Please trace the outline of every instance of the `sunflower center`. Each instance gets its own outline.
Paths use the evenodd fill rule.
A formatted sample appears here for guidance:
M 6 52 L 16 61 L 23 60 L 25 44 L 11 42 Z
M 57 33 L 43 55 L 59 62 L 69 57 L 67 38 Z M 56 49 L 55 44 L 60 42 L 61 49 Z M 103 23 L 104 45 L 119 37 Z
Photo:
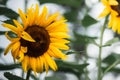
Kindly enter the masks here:
M 117 6 L 111 5 L 111 8 L 117 12 L 119 14 L 117 15 L 119 18 L 120 14 L 120 0 L 117 0 L 117 1 L 119 4 Z
M 42 27 L 35 25 L 31 26 L 27 26 L 29 27 L 25 30 L 36 42 L 30 42 L 25 40 L 21 38 L 20 43 L 21 41 L 21 46 L 27 47 L 28 48 L 27 53 L 24 54 L 27 55 L 31 57 L 38 57 L 42 55 L 48 50 L 50 42 L 50 37 L 47 31 Z

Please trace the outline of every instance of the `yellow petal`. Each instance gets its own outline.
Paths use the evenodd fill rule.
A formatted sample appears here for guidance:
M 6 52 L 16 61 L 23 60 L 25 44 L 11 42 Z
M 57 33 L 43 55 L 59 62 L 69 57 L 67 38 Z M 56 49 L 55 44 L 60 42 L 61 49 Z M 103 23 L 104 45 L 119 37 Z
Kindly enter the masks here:
M 36 23 L 34 24 L 38 23 L 37 20 L 38 20 L 39 12 L 39 5 L 37 3 L 36 6 L 34 14 L 35 15 L 34 18 L 34 22 L 32 23 Z
M 14 24 L 16 25 L 19 32 L 22 31 L 23 31 L 23 27 L 17 20 L 13 20 Z
M 50 46 L 49 48 L 51 49 L 49 50 L 51 54 L 52 53 L 56 56 L 60 58 L 65 59 L 68 57 L 60 51 L 60 50 L 55 47 L 51 45 Z
M 25 40 L 32 42 L 36 42 L 35 41 L 27 32 L 23 31 L 22 34 L 22 36 L 21 37 Z
M 21 9 L 18 9 L 18 10 L 20 17 L 21 18 L 24 25 L 24 27 L 25 29 L 28 24 L 27 19 L 27 18 L 25 14 L 26 13 L 23 13 Z
M 42 72 L 41 68 L 42 70 L 40 58 L 38 56 L 36 59 L 37 63 L 36 61 L 36 71 L 38 72 Z
M 6 32 L 5 35 L 7 38 L 9 40 L 13 42 L 13 41 L 17 41 L 21 39 L 19 38 L 11 38 L 8 34 L 8 32 Z
M 112 29 L 115 33 L 116 32 L 118 28 L 117 29 L 118 26 L 119 21 L 118 23 L 119 20 L 116 18 L 114 18 L 114 21 L 112 25 Z
M 30 65 L 32 69 L 34 72 L 35 75 L 36 73 L 36 58 L 32 57 L 30 57 Z
M 15 63 L 16 61 L 16 59 L 19 55 L 20 49 L 19 48 L 21 47 L 18 47 L 16 48 L 13 50 L 13 47 L 11 52 Z
M 24 53 L 21 51 L 19 51 L 19 55 L 16 57 L 18 60 L 18 62 L 22 62 L 24 58 Z
M 51 43 L 50 45 L 54 46 L 60 49 L 67 50 L 69 50 L 69 47 L 67 45 L 59 43 Z
M 57 70 L 57 66 L 54 60 L 52 60 L 50 56 L 46 53 L 45 52 L 44 56 L 47 63 L 47 65 L 48 63 L 50 67 L 55 71 Z
M 56 26 L 56 27 L 53 28 L 48 30 L 49 33 L 54 32 L 68 32 L 67 24 L 63 23 L 61 23 L 61 24 Z
M 116 5 L 120 4 L 115 0 L 109 0 L 109 4 L 112 5 L 116 6 Z
M 29 64 L 29 57 L 27 56 L 25 56 L 23 62 L 22 63 L 22 67 L 25 72 L 27 72 Z
M 69 38 L 71 37 L 67 34 L 62 32 L 53 32 L 48 34 L 51 36 L 49 37 L 54 38 L 59 38 L 57 39 L 62 38 Z
M 46 52 L 52 57 L 57 58 L 62 58 L 58 55 L 53 53 L 51 49 L 50 49 Z
M 108 0 L 101 0 L 101 1 L 104 5 L 108 5 Z
M 20 42 L 19 41 L 15 43 L 12 47 L 12 52 L 13 54 L 15 50 L 16 52 L 16 49 L 20 49 Z
M 18 32 L 17 28 L 14 26 L 10 24 L 4 23 L 6 24 L 2 24 L 3 26 L 9 29 L 13 32 L 17 34 Z
M 110 19 L 108 23 L 108 28 L 111 28 L 113 23 L 112 15 L 111 17 L 110 15 Z
M 33 14 L 37 17 L 39 14 L 39 6 L 40 5 L 36 4 L 35 13 Z
M 43 26 L 44 28 L 45 24 L 46 18 L 48 12 L 46 6 L 45 7 L 44 5 L 43 10 L 39 17 L 39 26 Z
M 45 66 L 46 73 L 48 73 L 49 67 L 46 61 L 44 56 L 42 54 L 41 59 L 43 62 Z
M 119 35 L 120 33 L 120 27 L 118 25 L 118 31 L 117 31 Z M 120 24 L 119 23 L 119 25 L 120 25 Z
M 27 53 L 27 47 L 25 47 L 21 46 L 21 50 L 23 53 Z
M 64 43 L 62 44 L 66 43 L 70 43 L 71 42 L 65 39 L 60 39 L 54 38 L 50 38 L 50 41 L 53 43 Z
M 39 58 L 40 64 L 39 62 L 40 67 L 39 68 L 41 73 L 43 70 L 44 63 L 41 57 L 43 56 L 40 56 Z
M 13 46 L 16 42 L 17 41 L 10 43 L 5 50 L 4 54 L 5 56 L 8 52 Z
M 55 28 L 60 25 L 64 23 L 65 22 L 67 21 L 65 20 L 62 20 L 55 22 L 51 24 L 47 27 L 46 26 L 46 30 L 48 30 L 48 31 Z
M 48 18 L 46 22 L 46 25 L 44 26 L 47 26 L 51 24 L 51 23 L 55 21 L 59 14 L 60 13 L 56 13 L 54 14 L 49 17 Z
M 105 8 L 102 13 L 97 17 L 100 18 L 107 16 L 110 12 L 110 9 L 106 8 Z
M 32 26 L 33 24 L 35 14 L 34 16 L 33 12 L 33 8 L 31 7 L 32 8 L 28 9 L 27 13 L 28 25 L 28 26 Z

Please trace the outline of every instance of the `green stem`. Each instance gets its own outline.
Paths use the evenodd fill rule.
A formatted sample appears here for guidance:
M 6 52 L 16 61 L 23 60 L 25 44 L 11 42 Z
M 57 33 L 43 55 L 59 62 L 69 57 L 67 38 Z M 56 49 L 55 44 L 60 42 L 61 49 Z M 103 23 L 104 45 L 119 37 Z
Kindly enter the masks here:
M 103 39 L 103 35 L 105 30 L 108 17 L 108 15 L 105 20 L 104 24 L 101 30 L 100 39 L 99 51 L 98 60 L 98 80 L 102 80 L 101 73 L 101 59 L 102 49 Z
M 115 61 L 112 65 L 111 65 L 104 71 L 103 76 L 111 69 L 120 63 L 120 60 Z
M 28 0 L 25 0 L 25 13 L 27 10 L 27 6 Z
M 32 70 L 28 70 L 26 77 L 26 80 L 29 80 L 30 75 L 31 71 Z
M 84 71 L 85 71 L 85 80 L 90 80 L 89 76 L 88 75 L 88 71 L 86 67 Z
M 89 71 L 88 73 L 88 70 L 86 66 L 84 70 L 85 74 L 85 80 L 90 80 L 89 76 L 88 75 Z M 85 53 L 85 59 L 84 63 L 86 64 L 88 60 L 88 56 L 86 50 Z
M 24 71 L 22 69 L 22 78 L 24 78 Z

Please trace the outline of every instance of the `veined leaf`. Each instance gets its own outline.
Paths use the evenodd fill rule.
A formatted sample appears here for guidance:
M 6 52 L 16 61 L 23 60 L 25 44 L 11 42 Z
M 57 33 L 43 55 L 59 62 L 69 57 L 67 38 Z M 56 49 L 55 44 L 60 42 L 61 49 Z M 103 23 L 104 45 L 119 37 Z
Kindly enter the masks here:
M 73 7 L 76 8 L 80 7 L 80 6 L 82 2 L 82 0 L 37 0 L 41 3 L 39 4 L 48 3 L 53 3 L 60 4 Z
M 119 38 L 117 37 L 114 38 L 106 42 L 103 46 L 110 46 L 114 43 L 119 41 Z
M 4 35 L 6 31 L 0 31 L 0 35 Z
M 0 4 L 5 5 L 6 5 L 6 4 L 8 0 L 0 0 Z
M 10 70 L 15 69 L 20 67 L 19 64 L 12 64 L 8 65 L 0 64 L 0 70 Z
M 0 48 L 0 55 L 1 57 L 1 53 L 5 50 L 2 48 Z
M 54 76 L 50 76 L 52 77 L 45 77 L 45 80 L 61 80 L 56 77 Z
M 97 21 L 89 15 L 88 14 L 86 15 L 85 16 L 82 21 L 82 25 L 85 27 L 87 27 L 96 23 L 97 23 Z
M 109 65 L 113 64 L 116 60 L 120 60 L 120 54 L 112 53 L 110 55 L 105 58 L 102 62 L 103 62 Z
M 79 11 L 77 10 L 71 9 L 71 11 L 65 13 L 64 15 L 67 20 L 71 22 L 76 22 L 77 20 L 78 15 Z
M 104 72 L 104 76 L 107 72 L 111 71 L 112 73 L 112 71 L 115 72 L 120 72 L 115 70 L 118 69 L 114 67 L 119 64 L 120 64 L 120 54 L 117 54 L 113 53 L 111 54 L 102 61 L 102 62 L 107 64 L 108 65 L 102 68 Z
M 8 72 L 5 72 L 4 75 L 8 80 L 26 80 L 22 78 L 12 74 Z
M 60 60 L 56 60 L 58 66 L 60 71 L 69 72 L 74 74 L 78 76 L 79 75 L 83 73 L 84 72 L 84 68 L 89 64 L 77 64 L 69 62 L 65 62 Z
M 14 11 L 6 7 L 0 7 L 0 15 L 4 15 L 8 17 L 9 18 L 13 19 L 17 19 L 18 15 L 19 17 L 18 13 L 17 13 Z
M 8 24 L 14 25 L 13 21 L 11 20 L 4 20 L 6 21 L 1 21 Z

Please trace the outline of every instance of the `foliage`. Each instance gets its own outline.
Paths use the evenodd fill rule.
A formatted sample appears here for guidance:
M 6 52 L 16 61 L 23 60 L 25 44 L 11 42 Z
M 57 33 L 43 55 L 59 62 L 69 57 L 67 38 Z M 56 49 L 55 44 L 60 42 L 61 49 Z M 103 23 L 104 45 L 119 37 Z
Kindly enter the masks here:
M 4 75 L 8 80 L 25 80 L 21 78 L 8 72 L 5 72 Z
M 1 9 L 0 14 L 0 15 L 4 15 L 3 14 L 9 18 L 13 19 L 17 19 L 17 18 L 19 15 L 14 11 L 13 10 L 6 7 L 0 7 L 0 11 Z

